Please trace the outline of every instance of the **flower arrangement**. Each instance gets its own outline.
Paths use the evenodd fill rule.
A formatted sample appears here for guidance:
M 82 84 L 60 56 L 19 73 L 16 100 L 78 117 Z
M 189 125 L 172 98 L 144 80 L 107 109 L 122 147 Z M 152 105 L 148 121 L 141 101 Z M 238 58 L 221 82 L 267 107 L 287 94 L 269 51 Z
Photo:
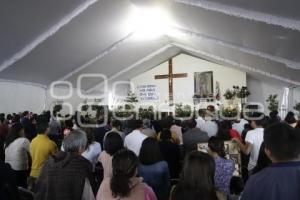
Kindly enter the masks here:
M 279 102 L 277 98 L 277 94 L 273 94 L 275 95 L 269 95 L 269 96 L 266 101 L 267 102 L 269 103 L 268 108 L 270 111 L 277 111 L 279 107 Z
M 238 113 L 238 111 L 237 107 L 231 106 L 227 107 L 222 108 L 222 116 L 230 118 L 237 117 Z
M 233 86 L 233 88 L 235 92 L 237 98 L 242 99 L 243 99 L 249 96 L 250 94 L 250 92 L 246 86 L 242 86 L 241 88 L 238 86 Z
M 120 105 L 114 109 L 113 112 L 114 113 L 114 117 L 123 118 L 127 118 L 125 119 L 130 118 L 130 120 L 133 116 L 134 118 L 134 111 L 131 111 L 126 105 L 122 106 L 124 105 Z
M 178 117 L 182 117 L 182 118 L 186 117 L 190 117 L 192 113 L 192 107 L 189 105 L 184 105 L 181 103 L 179 104 L 175 104 L 175 116 Z
M 137 103 L 138 102 L 138 98 L 137 98 L 136 94 L 130 91 L 127 96 L 125 100 L 124 101 L 128 103 Z
M 149 106 L 148 108 L 144 108 L 140 107 L 139 109 L 139 113 L 138 114 L 140 119 L 152 119 L 154 118 L 154 114 L 155 114 L 153 106 Z
M 88 110 L 89 107 L 90 106 L 86 104 L 81 107 L 81 111 L 85 111 L 84 112 Z
M 100 105 L 91 105 L 91 109 L 94 111 L 96 111 L 96 118 L 98 118 L 102 116 L 105 116 L 105 109 L 109 109 L 104 107 L 106 106 Z
M 224 96 L 226 100 L 233 100 L 235 98 L 236 94 L 237 93 L 233 90 L 227 89 L 223 96 Z

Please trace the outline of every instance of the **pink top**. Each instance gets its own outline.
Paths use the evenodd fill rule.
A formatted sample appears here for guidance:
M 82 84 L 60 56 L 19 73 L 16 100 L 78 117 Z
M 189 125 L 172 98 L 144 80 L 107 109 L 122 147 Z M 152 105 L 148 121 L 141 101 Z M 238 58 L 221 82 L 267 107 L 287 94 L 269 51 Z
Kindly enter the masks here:
M 141 178 L 133 177 L 130 182 L 130 188 L 131 190 L 128 196 L 123 198 L 117 197 L 113 197 L 112 192 L 110 188 L 110 179 L 106 179 L 102 182 L 97 194 L 96 200 L 121 200 L 119 199 L 126 200 L 157 200 L 157 198 L 155 194 L 151 188 L 147 184 L 143 183 Z
M 104 151 L 100 154 L 99 158 L 99 162 L 101 162 L 103 167 L 103 176 L 104 180 L 106 178 L 110 178 L 112 175 L 112 156 L 111 156 L 105 151 Z

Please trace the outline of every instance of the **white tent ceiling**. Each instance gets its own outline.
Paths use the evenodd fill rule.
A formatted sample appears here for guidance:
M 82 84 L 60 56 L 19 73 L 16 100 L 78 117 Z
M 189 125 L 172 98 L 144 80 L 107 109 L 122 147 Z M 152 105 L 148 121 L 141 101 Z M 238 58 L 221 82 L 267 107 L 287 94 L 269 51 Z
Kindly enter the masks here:
M 291 85 L 300 85 L 300 0 L 254 0 L 250 1 L 240 0 L 165 0 L 161 5 L 170 15 L 177 25 L 173 29 L 183 34 L 179 37 L 166 35 L 152 40 L 136 40 L 128 30 L 123 28 L 134 7 L 149 6 L 146 0 L 49 0 L 45 1 L 35 0 L 18 1 L 14 0 L 1 0 L 0 7 L 0 79 L 34 83 L 46 87 L 54 81 L 59 80 L 70 81 L 76 88 L 76 80 L 79 75 L 85 73 L 103 73 L 111 80 L 126 80 L 151 68 L 182 52 L 222 64 L 226 66 L 238 68 L 258 77 L 267 77 L 283 81 Z M 100 80 L 90 79 L 84 82 L 83 89 L 93 92 Z

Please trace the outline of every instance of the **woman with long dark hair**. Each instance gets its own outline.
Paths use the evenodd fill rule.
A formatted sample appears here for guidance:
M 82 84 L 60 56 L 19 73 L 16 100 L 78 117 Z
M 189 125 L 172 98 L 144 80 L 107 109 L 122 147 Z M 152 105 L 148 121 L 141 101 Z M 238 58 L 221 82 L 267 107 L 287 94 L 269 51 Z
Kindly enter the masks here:
M 226 197 L 226 196 L 230 195 L 230 181 L 233 175 L 235 169 L 235 165 L 234 161 L 227 159 L 226 158 L 224 142 L 223 140 L 217 137 L 211 137 L 208 142 L 208 147 L 209 147 L 208 151 L 210 155 L 214 158 L 215 162 L 215 184 L 216 188 L 221 194 L 222 195 Z
M 99 143 L 95 141 L 93 133 L 91 129 L 90 128 L 87 128 L 83 129 L 86 134 L 87 138 L 87 144 L 86 149 L 82 154 L 82 156 L 86 158 L 86 159 L 90 161 L 93 166 L 93 171 L 95 171 L 95 167 L 97 162 L 98 162 L 98 158 L 101 152 L 101 147 L 100 143 Z
M 215 163 L 212 157 L 205 153 L 198 151 L 192 151 L 187 155 L 179 183 L 175 186 L 171 194 L 171 200 L 218 200 L 216 192 L 214 185 L 215 167 Z
M 159 145 L 156 139 L 152 138 L 148 138 L 143 141 L 139 156 L 140 164 L 138 171 L 139 174 L 144 180 L 154 191 L 158 199 L 168 199 L 169 197 L 170 185 L 170 175 L 168 166 L 167 162 L 163 160 L 162 154 L 161 154 Z
M 121 199 L 126 200 L 141 200 L 145 199 L 150 200 L 156 200 L 156 196 L 150 187 L 146 184 L 142 182 L 142 179 L 137 177 L 137 169 L 139 162 L 137 157 L 133 151 L 127 150 L 121 150 L 114 155 L 112 161 L 113 173 L 111 178 L 104 179 L 99 189 L 97 196 L 97 200 L 117 200 Z
M 218 138 L 219 136 L 222 140 L 226 141 L 230 141 L 232 138 L 236 138 L 240 140 L 241 142 L 242 140 L 241 136 L 234 128 L 233 130 L 232 125 L 230 121 L 225 121 L 227 120 L 220 122 L 217 134 Z
M 171 135 L 171 131 L 168 129 L 164 129 L 161 134 L 161 140 L 159 143 L 160 150 L 164 159 L 168 164 L 169 169 L 171 178 L 174 179 L 178 179 L 179 177 L 180 170 L 181 166 L 180 162 L 181 156 L 180 148 L 178 144 L 172 142 Z
M 109 132 L 107 135 L 105 140 L 104 141 L 104 150 L 100 155 L 98 159 L 101 163 L 103 167 L 103 178 L 110 178 L 112 175 L 112 158 L 114 154 L 123 148 L 124 148 L 123 144 L 123 140 L 119 133 L 115 132 Z
M 30 144 L 29 140 L 25 137 L 24 129 L 22 125 L 20 123 L 16 123 L 14 124 L 13 124 L 6 138 L 5 145 L 5 162 L 11 165 L 12 169 L 13 169 L 16 176 L 17 185 L 22 187 L 26 187 L 27 185 L 27 179 L 29 166 L 28 165 L 30 157 L 29 156 L 29 152 Z

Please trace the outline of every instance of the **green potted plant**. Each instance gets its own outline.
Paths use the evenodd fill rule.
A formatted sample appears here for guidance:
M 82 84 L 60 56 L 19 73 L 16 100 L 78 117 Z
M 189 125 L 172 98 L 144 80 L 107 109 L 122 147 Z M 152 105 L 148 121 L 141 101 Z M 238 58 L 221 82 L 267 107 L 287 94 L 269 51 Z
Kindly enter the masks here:
M 236 94 L 234 90 L 227 89 L 223 96 L 224 96 L 226 100 L 227 100 L 229 105 L 233 105 L 233 104 Z
M 53 113 L 57 113 L 61 111 L 62 109 L 62 105 L 61 104 L 57 104 L 55 105 L 54 105 L 53 109 Z
M 294 108 L 298 113 L 298 120 L 300 117 L 300 102 L 299 102 L 295 104 Z
M 130 91 L 124 101 L 125 104 L 117 106 L 117 107 L 113 109 L 115 117 L 117 117 L 125 119 L 131 119 L 136 117 L 135 109 L 138 102 L 138 98 L 137 98 L 136 94 Z
M 276 94 L 272 95 L 269 95 L 266 101 L 269 105 L 268 106 L 269 111 L 277 111 L 279 107 L 279 102 L 277 98 L 279 96 Z
M 226 100 L 233 100 L 235 98 L 236 94 L 234 90 L 227 89 L 223 96 L 224 96 Z
M 241 88 L 238 86 L 233 86 L 234 90 L 235 90 L 236 96 L 237 98 L 241 99 L 241 103 L 243 104 L 246 98 L 251 94 L 247 87 L 246 86 L 242 86 Z

